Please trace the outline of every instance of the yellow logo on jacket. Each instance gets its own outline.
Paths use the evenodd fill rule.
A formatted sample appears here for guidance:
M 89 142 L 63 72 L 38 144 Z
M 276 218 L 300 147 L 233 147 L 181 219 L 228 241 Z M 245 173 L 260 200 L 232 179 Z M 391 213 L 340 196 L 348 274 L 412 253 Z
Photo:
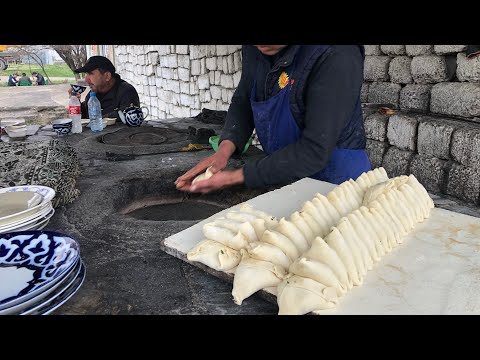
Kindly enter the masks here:
M 286 72 L 282 72 L 280 76 L 279 75 L 278 84 L 281 90 L 282 89 L 289 83 L 289 78 L 287 73 Z

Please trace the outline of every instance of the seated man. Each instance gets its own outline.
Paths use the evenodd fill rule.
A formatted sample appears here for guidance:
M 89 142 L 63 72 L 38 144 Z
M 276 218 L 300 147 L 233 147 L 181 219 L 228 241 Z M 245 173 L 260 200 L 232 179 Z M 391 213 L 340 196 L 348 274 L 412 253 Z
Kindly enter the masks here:
M 27 77 L 26 73 L 22 73 L 22 75 L 18 80 L 18 85 L 21 86 L 28 86 L 32 85 L 32 82 L 30 78 L 28 77 Z
M 102 117 L 107 118 L 115 118 L 119 119 L 118 113 L 115 109 L 124 109 L 132 104 L 136 106 L 140 106 L 140 102 L 138 94 L 135 88 L 120 77 L 120 75 L 115 73 L 116 69 L 112 63 L 108 58 L 101 56 L 91 56 L 84 66 L 75 70 L 76 73 L 86 73 L 85 80 L 92 91 L 94 91 L 102 106 Z M 88 101 L 91 94 L 87 94 L 85 101 L 81 102 L 81 110 L 82 118 L 88 118 Z M 68 93 L 71 94 L 71 88 Z M 80 94 L 76 96 L 80 98 Z
M 32 76 L 36 78 L 36 85 L 45 85 L 45 79 L 42 75 L 37 72 L 32 72 Z
M 8 82 L 8 86 L 16 86 L 18 85 L 18 81 L 17 79 L 18 73 L 15 72 L 10 75 L 9 74 Z

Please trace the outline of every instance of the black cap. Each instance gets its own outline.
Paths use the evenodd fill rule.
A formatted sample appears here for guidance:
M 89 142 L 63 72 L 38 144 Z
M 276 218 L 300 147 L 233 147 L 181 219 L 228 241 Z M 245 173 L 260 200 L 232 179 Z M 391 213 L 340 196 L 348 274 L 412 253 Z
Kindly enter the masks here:
M 76 73 L 83 73 L 92 71 L 96 69 L 101 69 L 109 71 L 113 74 L 115 73 L 115 68 L 111 61 L 107 58 L 103 56 L 93 56 L 89 58 L 84 66 L 73 71 Z

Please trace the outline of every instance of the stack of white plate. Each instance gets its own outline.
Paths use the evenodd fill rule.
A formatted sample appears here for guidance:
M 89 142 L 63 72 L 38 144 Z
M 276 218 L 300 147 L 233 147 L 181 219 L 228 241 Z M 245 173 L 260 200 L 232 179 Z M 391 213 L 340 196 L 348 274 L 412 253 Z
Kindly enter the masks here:
M 0 189 L 0 234 L 13 231 L 32 230 L 36 230 L 43 229 L 48 223 L 55 211 L 52 205 L 52 200 L 55 195 L 55 190 L 47 186 L 33 185 L 25 185 L 3 188 Z
M 0 234 L 0 315 L 44 315 L 49 314 L 63 304 L 78 291 L 85 278 L 85 267 L 80 257 L 80 247 L 76 240 L 65 234 L 59 232 L 44 230 L 31 230 Z

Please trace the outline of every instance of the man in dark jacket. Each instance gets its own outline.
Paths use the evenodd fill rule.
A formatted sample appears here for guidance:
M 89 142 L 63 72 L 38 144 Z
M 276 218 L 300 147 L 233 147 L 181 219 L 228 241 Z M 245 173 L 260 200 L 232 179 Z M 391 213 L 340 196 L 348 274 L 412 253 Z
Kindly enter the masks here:
M 338 184 L 351 178 L 355 180 L 361 173 L 372 169 L 365 148 L 366 142 L 360 98 L 363 75 L 364 48 L 357 45 L 258 45 L 242 47 L 242 75 L 230 105 L 218 152 L 202 161 L 175 181 L 178 190 L 204 193 L 230 186 L 244 183 L 247 187 L 260 188 L 291 183 L 305 177 L 309 177 Z M 241 153 L 254 128 L 267 156 L 259 160 L 247 162 L 243 168 L 231 171 L 224 170 L 231 155 Z M 191 184 L 193 178 L 210 166 L 214 175 L 209 179 Z
M 102 117 L 107 118 L 120 118 L 116 109 L 122 110 L 132 104 L 138 107 L 140 106 L 140 102 L 138 94 L 136 90 L 132 85 L 121 79 L 120 75 L 116 74 L 116 70 L 113 64 L 108 58 L 101 56 L 91 56 L 84 66 L 75 70 L 76 73 L 86 73 L 85 80 L 92 91 L 94 91 L 102 106 Z M 81 102 L 81 110 L 82 118 L 88 118 L 88 101 L 91 94 L 87 94 L 84 102 Z M 81 95 L 79 94 L 77 96 L 80 100 Z M 71 88 L 67 91 L 71 94 Z
M 18 85 L 18 81 L 17 79 L 18 73 L 15 72 L 10 75 L 9 74 L 8 82 L 8 86 L 16 86 Z
M 32 72 L 32 76 L 36 79 L 35 83 L 37 84 L 35 85 L 45 85 L 45 80 L 44 76 L 37 72 Z

